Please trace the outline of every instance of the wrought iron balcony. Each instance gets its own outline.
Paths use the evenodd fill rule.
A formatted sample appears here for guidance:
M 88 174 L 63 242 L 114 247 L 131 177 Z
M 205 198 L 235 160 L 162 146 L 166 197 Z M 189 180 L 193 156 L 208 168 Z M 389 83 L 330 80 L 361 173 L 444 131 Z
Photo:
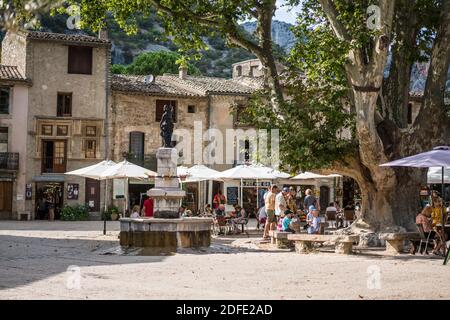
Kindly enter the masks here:
M 0 153 L 0 170 L 6 170 L 17 171 L 19 168 L 19 153 L 13 153 L 8 152 L 4 153 Z

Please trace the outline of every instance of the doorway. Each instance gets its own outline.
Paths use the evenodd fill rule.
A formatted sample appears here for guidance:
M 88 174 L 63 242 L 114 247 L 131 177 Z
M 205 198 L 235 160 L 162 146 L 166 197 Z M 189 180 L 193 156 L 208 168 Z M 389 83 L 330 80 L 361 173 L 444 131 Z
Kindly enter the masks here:
M 100 182 L 101 181 L 87 178 L 85 180 L 85 201 L 88 207 L 90 212 L 99 212 L 100 210 Z
M 44 140 L 42 150 L 42 173 L 62 173 L 66 172 L 66 140 Z
M 63 193 L 64 187 L 63 183 L 57 182 L 41 182 L 36 184 L 36 196 L 35 215 L 36 219 L 49 219 L 49 208 L 54 206 L 55 219 L 60 219 L 61 210 L 63 207 L 64 203 Z
M 0 218 L 3 219 L 9 219 L 11 218 L 12 210 L 12 199 L 13 183 L 10 181 L 0 181 Z
M 330 202 L 330 188 L 327 186 L 321 186 L 320 189 L 320 200 L 319 200 L 321 212 L 324 213 Z

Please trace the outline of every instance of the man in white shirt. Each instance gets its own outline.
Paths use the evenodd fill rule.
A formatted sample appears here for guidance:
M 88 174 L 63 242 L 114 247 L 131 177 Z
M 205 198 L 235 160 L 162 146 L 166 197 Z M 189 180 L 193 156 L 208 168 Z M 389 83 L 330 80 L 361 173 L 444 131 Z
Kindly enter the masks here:
M 289 188 L 285 187 L 284 187 L 281 192 L 276 195 L 275 202 L 275 214 L 277 217 L 278 220 L 282 212 L 283 214 L 287 209 L 287 205 L 285 197 L 286 197 L 289 192 Z

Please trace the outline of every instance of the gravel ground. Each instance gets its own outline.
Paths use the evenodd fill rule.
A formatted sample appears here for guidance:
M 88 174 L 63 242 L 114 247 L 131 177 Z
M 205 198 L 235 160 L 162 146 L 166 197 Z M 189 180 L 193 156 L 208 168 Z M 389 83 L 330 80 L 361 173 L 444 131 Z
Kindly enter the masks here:
M 259 242 L 259 236 L 228 237 L 216 238 L 210 250 L 190 251 L 164 256 L 141 256 L 130 254 L 118 254 L 118 222 L 108 222 L 107 236 L 102 234 L 103 222 L 58 222 L 36 221 L 27 222 L 1 221 L 0 226 L 0 299 L 315 299 L 449 299 L 450 266 L 442 266 L 442 260 L 420 256 L 401 255 L 394 257 L 384 256 L 381 250 L 363 250 L 360 254 L 347 256 L 324 252 L 301 255 L 285 250 L 272 249 Z

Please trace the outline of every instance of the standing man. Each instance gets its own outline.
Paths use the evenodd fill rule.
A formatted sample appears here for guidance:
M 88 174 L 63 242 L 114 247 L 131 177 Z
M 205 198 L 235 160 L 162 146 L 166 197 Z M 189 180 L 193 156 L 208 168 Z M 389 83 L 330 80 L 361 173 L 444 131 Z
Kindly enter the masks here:
M 306 195 L 304 201 L 304 206 L 305 210 L 309 210 L 310 206 L 314 206 L 316 208 L 320 210 L 319 205 L 318 207 L 317 199 L 312 195 L 312 191 L 311 189 L 307 189 L 305 192 Z
M 147 196 L 146 195 L 147 199 L 144 201 L 142 210 L 143 216 L 148 217 L 153 217 L 154 213 L 154 203 L 153 199 Z
M 284 187 L 281 192 L 276 195 L 275 204 L 275 214 L 277 218 L 277 222 L 278 221 L 282 213 L 284 214 L 284 213 L 287 209 L 287 204 L 286 197 L 287 197 L 289 193 L 289 189 L 288 187 Z
M 225 205 L 226 203 L 226 197 L 223 195 L 221 190 L 219 189 L 217 194 L 214 196 L 213 201 L 213 209 L 217 209 L 221 206 L 219 205 Z
M 269 189 L 269 191 L 265 194 L 264 198 L 265 202 L 265 207 L 267 216 L 266 225 L 265 223 L 263 238 L 266 239 L 269 237 L 269 232 L 270 230 L 274 230 L 276 227 L 275 204 L 275 200 L 278 189 L 276 185 L 272 185 Z

